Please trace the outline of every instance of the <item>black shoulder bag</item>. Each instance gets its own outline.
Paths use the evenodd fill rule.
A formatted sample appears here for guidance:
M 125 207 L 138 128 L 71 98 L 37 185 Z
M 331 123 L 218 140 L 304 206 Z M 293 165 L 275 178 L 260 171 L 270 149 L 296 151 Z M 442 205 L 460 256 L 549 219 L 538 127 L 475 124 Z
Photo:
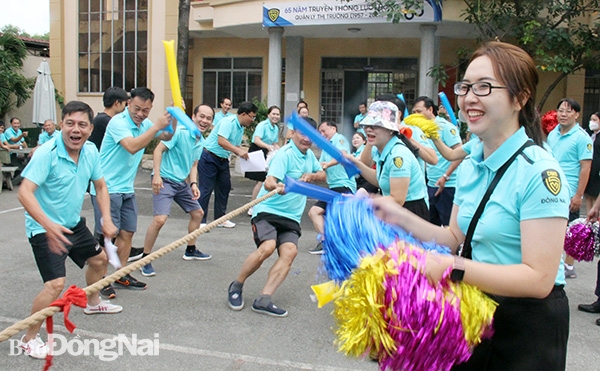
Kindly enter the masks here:
M 472 250 L 471 241 L 477 224 L 490 197 L 503 175 L 518 155 L 522 153 L 525 148 L 535 144 L 531 140 L 527 140 L 500 168 L 494 177 L 482 199 L 469 225 L 468 229 L 462 249 L 460 251 L 459 255 L 470 260 L 472 257 Z

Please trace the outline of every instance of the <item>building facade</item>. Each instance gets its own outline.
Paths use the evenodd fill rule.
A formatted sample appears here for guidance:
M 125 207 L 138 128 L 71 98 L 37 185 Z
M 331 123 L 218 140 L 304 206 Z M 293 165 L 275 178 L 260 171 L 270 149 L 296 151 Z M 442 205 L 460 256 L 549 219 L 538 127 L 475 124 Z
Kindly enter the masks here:
M 458 0 L 439 1 L 425 0 L 423 12 L 407 12 L 398 24 L 377 15 L 363 0 L 266 1 L 260 0 L 203 0 L 191 2 L 189 25 L 190 35 L 187 91 L 183 93 L 188 109 L 202 101 L 216 107 L 220 97 L 232 97 L 234 109 L 240 101 L 256 99 L 282 107 L 285 115 L 292 114 L 299 99 L 309 103 L 311 116 L 317 120 L 332 120 L 338 123 L 342 133 L 349 134 L 360 102 L 368 102 L 381 93 L 402 93 L 409 104 L 419 95 L 435 96 L 441 90 L 453 101 L 451 86 L 461 76 L 463 65 L 456 58 L 457 48 L 476 48 L 475 33 L 471 26 L 461 20 L 463 2 Z M 136 86 L 147 86 L 156 93 L 155 106 L 162 108 L 172 100 L 162 40 L 177 40 L 178 12 L 179 0 L 50 0 L 51 21 L 52 75 L 57 88 L 67 100 L 77 99 L 87 101 L 97 111 L 102 109 L 102 91 L 115 84 L 129 90 Z M 585 85 L 586 78 L 583 72 L 566 78 L 553 93 L 544 109 L 551 109 L 565 95 L 584 103 L 584 91 L 594 89 Z M 426 74 L 430 67 L 443 64 L 450 77 L 445 87 L 439 86 Z M 541 90 L 550 84 L 553 76 L 542 74 Z M 154 110 L 150 118 L 156 117 L 161 110 Z

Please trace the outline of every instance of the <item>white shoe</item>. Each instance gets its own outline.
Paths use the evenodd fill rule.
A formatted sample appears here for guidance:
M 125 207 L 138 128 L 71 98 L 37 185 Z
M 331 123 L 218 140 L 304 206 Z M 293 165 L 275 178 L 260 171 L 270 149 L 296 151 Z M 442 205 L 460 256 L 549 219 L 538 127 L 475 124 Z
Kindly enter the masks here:
M 227 220 L 227 221 L 218 225 L 218 227 L 225 228 L 233 228 L 237 225 L 229 220 Z
M 83 312 L 88 315 L 95 314 L 112 314 L 121 312 L 123 310 L 122 306 L 111 304 L 110 301 L 102 301 L 97 305 L 93 306 L 87 305 Z
M 45 344 L 38 333 L 35 338 L 28 341 L 27 343 L 23 342 L 24 334 L 20 341 L 19 345 L 23 352 L 33 358 L 40 359 L 45 359 L 49 351 L 48 345 L 46 343 Z
M 251 216 L 253 215 L 253 208 L 250 208 L 247 213 L 250 217 Z

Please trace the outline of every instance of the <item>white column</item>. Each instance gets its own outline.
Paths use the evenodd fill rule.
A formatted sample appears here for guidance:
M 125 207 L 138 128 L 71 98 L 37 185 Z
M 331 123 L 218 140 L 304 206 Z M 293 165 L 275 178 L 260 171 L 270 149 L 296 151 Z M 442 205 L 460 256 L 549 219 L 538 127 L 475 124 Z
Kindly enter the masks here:
M 427 73 L 431 67 L 433 67 L 435 60 L 436 46 L 435 39 L 435 33 L 437 26 L 428 24 L 424 24 L 419 26 L 421 33 L 420 55 L 419 66 L 419 83 L 418 96 L 427 96 L 433 99 L 434 91 L 434 81 L 431 77 L 427 76 Z
M 268 73 L 268 85 L 267 102 L 268 106 L 274 105 L 281 106 L 281 87 L 282 81 L 281 77 L 282 65 L 281 61 L 282 59 L 282 37 L 284 30 L 282 27 L 268 27 L 269 39 Z
M 285 103 L 283 109 L 286 117 L 295 112 L 298 101 L 301 100 L 302 82 L 303 47 L 303 37 L 288 37 L 286 39 L 286 56 L 285 79 Z

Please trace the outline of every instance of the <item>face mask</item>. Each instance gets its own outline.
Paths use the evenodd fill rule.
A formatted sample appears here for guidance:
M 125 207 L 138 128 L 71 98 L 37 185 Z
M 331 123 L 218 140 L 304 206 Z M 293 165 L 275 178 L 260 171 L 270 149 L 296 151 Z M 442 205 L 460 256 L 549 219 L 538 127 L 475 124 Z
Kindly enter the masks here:
M 599 123 L 594 121 L 590 121 L 589 124 L 589 126 L 590 130 L 595 131 L 599 129 L 600 128 L 600 124 Z

